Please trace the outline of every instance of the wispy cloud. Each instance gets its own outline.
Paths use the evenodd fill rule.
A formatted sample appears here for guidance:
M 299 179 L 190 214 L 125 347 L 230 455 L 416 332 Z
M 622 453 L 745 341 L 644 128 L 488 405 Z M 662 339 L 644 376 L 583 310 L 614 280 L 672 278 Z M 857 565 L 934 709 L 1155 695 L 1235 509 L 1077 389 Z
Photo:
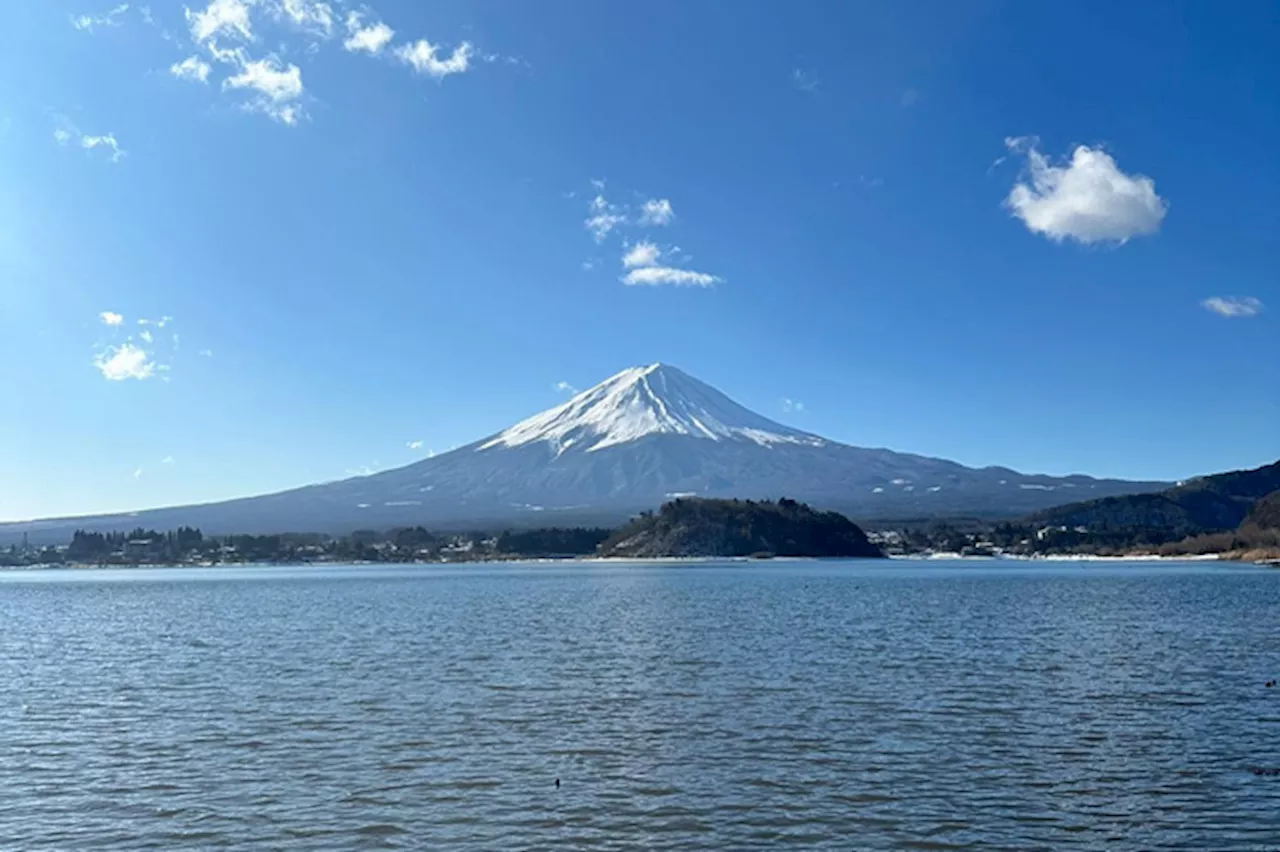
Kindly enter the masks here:
M 1241 318 L 1254 317 L 1263 311 L 1264 306 L 1260 299 L 1253 297 L 1211 297 L 1201 302 L 1202 307 L 1220 316 L 1230 318 Z
M 669 224 L 675 216 L 671 203 L 667 198 L 661 199 L 649 199 L 642 205 L 639 223 L 643 225 L 656 226 L 664 226 Z
M 104 14 L 94 16 L 87 14 L 72 17 L 71 22 L 73 27 L 78 30 L 91 32 L 97 27 L 112 27 L 121 25 L 120 19 L 130 8 L 129 4 L 125 3 L 116 6 Z
M 795 88 L 808 93 L 815 93 L 820 83 L 819 79 L 810 71 L 800 68 L 794 68 L 791 73 L 791 81 Z
M 153 337 L 152 333 L 148 330 L 144 330 L 139 333 L 138 338 L 146 343 L 153 343 Z
M 166 315 L 157 319 L 141 318 L 137 320 L 137 324 L 141 326 L 155 326 L 161 329 L 173 321 L 172 317 Z
M 322 0 L 279 0 L 274 14 L 307 33 L 317 37 L 327 39 L 333 36 L 335 16 L 332 6 Z
M 1102 149 L 1081 145 L 1076 147 L 1069 162 L 1055 166 L 1037 150 L 1035 138 L 1019 137 L 1005 139 L 1008 150 L 1027 157 L 1028 182 L 1016 183 L 1004 202 L 1006 207 L 1034 233 L 1039 233 L 1055 241 L 1073 239 L 1081 243 L 1111 242 L 1121 244 L 1134 237 L 1156 233 L 1169 207 L 1156 192 L 1151 177 L 1123 173 L 1113 158 Z
M 163 465 L 172 465 L 176 462 L 172 455 L 169 455 L 162 458 L 160 462 Z
M 407 448 L 411 450 L 418 450 L 422 448 L 424 444 L 423 440 L 413 440 L 406 443 Z
M 83 134 L 66 116 L 57 116 L 59 126 L 53 132 L 54 139 L 60 145 L 66 146 L 75 140 L 80 148 L 90 150 L 101 148 L 110 151 L 109 161 L 116 164 L 128 153 L 121 149 L 115 136 L 111 133 L 100 135 Z
M 805 404 L 802 402 L 793 400 L 789 398 L 784 398 L 782 401 L 782 410 L 787 413 L 802 412 L 805 410 Z
M 622 278 L 623 283 L 630 286 L 641 285 L 666 285 L 700 287 L 711 287 L 722 281 L 719 277 L 695 271 L 661 266 L 650 266 L 633 269 Z
M 138 467 L 133 471 L 132 475 L 135 480 L 140 479 L 144 473 L 144 468 Z
M 118 162 L 128 153 L 121 149 L 114 134 L 109 133 L 104 135 L 95 136 L 91 135 L 85 135 L 80 138 L 81 148 L 92 149 L 101 147 L 112 151 L 109 158 L 111 162 Z
M 623 266 L 629 268 L 655 266 L 662 255 L 661 249 L 654 243 L 647 241 L 640 241 L 629 248 L 622 258 Z
M 184 11 L 193 40 L 201 44 L 223 35 L 239 39 L 246 42 L 252 42 L 255 38 L 251 24 L 250 5 L 257 0 L 212 0 L 203 11 L 195 12 L 188 8 Z
M 557 392 L 577 395 L 578 391 L 576 387 L 565 381 L 559 381 L 554 386 L 554 388 Z
M 119 326 L 124 322 L 124 318 L 121 314 L 111 311 L 104 311 L 99 314 L 99 318 L 103 324 L 110 326 Z
M 112 381 L 121 381 L 129 379 L 144 380 L 153 377 L 158 367 L 146 351 L 131 343 L 126 342 L 117 346 L 108 347 L 96 356 L 93 363 L 105 379 Z
M 442 59 L 437 56 L 440 47 L 423 38 L 419 40 L 402 46 L 394 51 L 396 57 L 412 67 L 416 72 L 430 76 L 438 80 L 450 75 L 468 71 L 474 50 L 470 42 L 463 42 L 455 48 L 448 58 Z
M 197 352 L 199 356 L 212 358 L 214 354 L 212 349 L 202 349 Z
M 301 105 L 297 102 L 304 90 L 299 67 L 291 63 L 284 67 L 276 56 L 269 56 L 263 59 L 246 62 L 239 73 L 224 80 L 222 84 L 223 89 L 246 89 L 257 93 L 256 97 L 247 104 L 248 109 L 261 112 L 287 125 L 294 125 L 303 114 Z
M 211 66 L 197 56 L 193 55 L 173 64 L 169 68 L 170 74 L 179 79 L 195 82 L 206 83 L 211 71 Z
M 603 242 L 613 230 L 619 226 L 627 223 L 627 217 L 621 208 L 608 202 L 602 194 L 598 194 L 589 203 L 589 217 L 584 220 L 584 224 L 597 243 Z
M 355 52 L 364 52 L 374 55 L 378 55 L 394 37 L 394 30 L 381 21 L 367 25 L 363 24 L 364 17 L 361 13 L 352 11 L 347 15 L 346 24 L 349 36 L 343 43 L 344 50 Z

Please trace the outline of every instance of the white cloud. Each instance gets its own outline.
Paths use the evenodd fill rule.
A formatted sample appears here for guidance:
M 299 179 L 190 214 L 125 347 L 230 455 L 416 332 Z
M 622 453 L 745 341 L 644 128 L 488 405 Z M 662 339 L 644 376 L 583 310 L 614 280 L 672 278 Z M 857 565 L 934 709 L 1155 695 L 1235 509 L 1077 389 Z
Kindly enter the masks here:
M 1103 150 L 1082 145 L 1075 148 L 1069 163 L 1054 166 L 1036 149 L 1036 140 L 1023 137 L 1006 139 L 1006 144 L 1014 153 L 1026 153 L 1030 183 L 1016 183 L 1004 203 L 1033 233 L 1040 233 L 1057 242 L 1069 238 L 1082 243 L 1108 242 L 1123 243 L 1134 237 L 1156 233 L 1167 211 L 1168 204 L 1156 194 L 1153 179 L 1140 175 L 1128 175 L 1121 171 L 1112 157 Z
M 424 443 L 422 440 L 413 440 L 406 443 L 407 448 L 411 450 L 417 450 L 421 449 Z
M 711 287 L 722 281 L 719 277 L 700 272 L 660 266 L 647 266 L 632 270 L 623 277 L 623 283 L 629 285 L 657 285 L 668 284 L 679 286 Z
M 591 185 L 599 192 L 603 192 L 606 186 L 606 180 L 602 178 L 600 179 L 590 179 Z
M 554 386 L 554 390 L 561 393 L 577 394 L 578 392 L 577 388 L 565 381 L 559 381 Z
M 793 400 L 789 398 L 784 398 L 782 401 L 782 408 L 784 412 L 803 412 L 805 409 L 805 404 L 802 402 Z
M 332 36 L 334 28 L 334 14 L 330 4 L 321 0 L 280 0 L 275 10 L 277 17 L 283 17 L 288 20 L 295 26 L 313 35 L 328 38 Z
M 141 478 L 145 470 L 139 467 L 134 470 L 132 475 L 135 480 Z
M 199 350 L 197 354 L 203 357 L 213 357 L 213 350 L 209 349 L 203 349 Z
M 363 26 L 363 16 L 357 12 L 352 12 L 347 15 L 346 24 L 349 36 L 342 44 L 347 51 L 356 52 L 364 51 L 372 55 L 378 55 L 392 39 L 395 31 L 390 27 L 381 21 L 367 26 Z
M 161 459 L 161 465 L 172 465 L 175 463 L 174 456 L 168 455 Z
M 1254 317 L 1264 309 L 1263 303 L 1257 297 L 1212 297 L 1204 300 L 1201 304 L 1205 309 L 1224 317 L 1235 318 Z
M 85 135 L 81 137 L 80 142 L 81 147 L 85 149 L 92 149 L 100 147 L 109 148 L 112 152 L 110 158 L 111 163 L 118 162 L 125 156 L 126 152 L 120 148 L 116 139 L 112 133 L 99 136 Z
M 447 59 L 442 60 L 437 57 L 438 45 L 433 45 L 424 38 L 396 49 L 395 54 L 400 60 L 412 66 L 416 72 L 441 79 L 449 75 L 468 71 L 469 61 L 474 51 L 473 46 L 468 42 L 462 42 Z
M 159 328 L 163 328 L 174 320 L 172 317 L 166 315 L 154 320 L 146 318 L 141 318 L 137 320 L 137 325 L 144 326 L 153 325 Z
M 92 32 L 96 26 L 119 26 L 121 22 L 117 19 L 129 10 L 130 6 L 126 3 L 118 5 L 106 13 L 98 16 L 84 15 L 75 16 L 71 19 L 73 27 L 78 30 Z
M 60 128 L 54 130 L 53 135 L 56 142 L 61 145 L 66 145 L 71 138 L 72 134 L 66 130 Z
M 652 199 L 645 201 L 641 209 L 641 214 L 639 222 L 642 225 L 656 225 L 661 226 L 669 224 L 675 216 L 669 199 L 663 199 Z
M 118 326 L 122 324 L 124 320 L 123 315 L 110 311 L 104 311 L 99 314 L 100 321 L 109 326 Z
M 301 106 L 295 102 L 304 91 L 299 67 L 291 63 L 282 68 L 279 60 L 272 55 L 264 59 L 247 62 L 239 73 L 222 81 L 223 89 L 247 89 L 257 92 L 261 96 L 249 103 L 249 108 L 262 112 L 287 125 L 294 125 L 302 115 Z
M 144 380 L 153 376 L 156 371 L 156 365 L 145 350 L 127 342 L 118 346 L 109 347 L 94 358 L 94 365 L 108 381 L 122 381 L 128 379 Z
M 599 261 L 594 258 L 588 258 L 582 261 L 581 266 L 582 270 L 589 272 L 597 268 Z
M 641 241 L 632 246 L 624 255 L 622 259 L 623 265 L 628 268 L 655 266 L 662 254 L 661 249 L 654 243 L 647 241 Z
M 169 72 L 177 78 L 194 82 L 206 83 L 212 67 L 198 57 L 193 55 L 179 62 L 172 64 L 169 68 Z
M 589 211 L 591 215 L 585 220 L 584 224 L 597 243 L 602 242 L 616 227 L 627 223 L 627 216 L 616 206 L 611 204 L 601 195 L 597 195 L 589 203 Z
M 139 333 L 139 339 L 146 343 L 150 343 L 153 342 L 153 336 L 151 332 L 145 329 Z
M 812 93 L 816 91 L 819 85 L 819 81 L 812 73 L 800 68 L 795 68 L 791 73 L 791 79 L 794 86 L 798 89 L 805 92 Z
M 189 8 L 185 10 L 185 16 L 193 39 L 198 43 L 203 43 L 219 35 L 228 35 L 247 42 L 254 40 L 250 16 L 250 6 L 257 0 L 212 0 L 202 12 L 192 12 Z

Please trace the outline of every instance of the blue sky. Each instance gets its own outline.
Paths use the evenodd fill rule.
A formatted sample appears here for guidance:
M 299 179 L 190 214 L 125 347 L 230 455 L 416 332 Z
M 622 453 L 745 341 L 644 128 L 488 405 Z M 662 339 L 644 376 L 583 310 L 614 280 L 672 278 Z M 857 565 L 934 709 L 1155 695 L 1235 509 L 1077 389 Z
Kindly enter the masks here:
M 0 41 L 0 346 L 5 378 L 0 423 L 0 519 L 126 509 L 239 496 L 408 463 L 493 432 L 564 398 L 557 384 L 586 387 L 624 367 L 661 360 L 680 367 L 764 414 L 838 440 L 1040 472 L 1166 478 L 1268 462 L 1280 455 L 1280 160 L 1280 17 L 1272 4 L 1079 3 L 1070 7 L 1016 3 L 548 3 L 268 0 L 118 7 L 108 0 L 50 0 L 11 8 Z

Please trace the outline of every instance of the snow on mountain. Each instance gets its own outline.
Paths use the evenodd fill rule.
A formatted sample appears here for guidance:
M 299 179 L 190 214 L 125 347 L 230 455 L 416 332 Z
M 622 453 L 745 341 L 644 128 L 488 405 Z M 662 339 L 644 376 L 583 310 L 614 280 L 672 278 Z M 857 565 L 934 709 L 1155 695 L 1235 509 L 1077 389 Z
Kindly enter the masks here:
M 774 444 L 795 444 L 820 447 L 826 444 L 822 439 L 771 421 L 741 406 L 722 393 L 670 365 L 657 363 L 644 367 L 629 368 L 580 393 L 562 405 L 528 418 L 480 445 L 480 450 L 498 447 L 514 448 L 541 441 L 551 446 L 556 455 L 575 447 L 591 452 L 637 440 L 649 435 L 682 435 L 700 439 L 747 441 L 763 446 Z

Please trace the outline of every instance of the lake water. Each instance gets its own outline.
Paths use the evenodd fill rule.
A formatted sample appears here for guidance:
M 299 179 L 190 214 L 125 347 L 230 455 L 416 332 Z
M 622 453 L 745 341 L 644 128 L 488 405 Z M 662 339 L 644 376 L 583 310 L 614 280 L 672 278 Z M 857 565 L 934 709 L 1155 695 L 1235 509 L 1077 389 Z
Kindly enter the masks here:
M 1249 767 L 1280 767 L 1280 691 L 1263 685 L 1280 674 L 1280 571 L 1206 564 L 805 563 L 747 565 L 528 565 L 19 571 L 0 575 L 0 849 L 498 849 L 1280 850 L 1280 777 L 1255 776 Z

